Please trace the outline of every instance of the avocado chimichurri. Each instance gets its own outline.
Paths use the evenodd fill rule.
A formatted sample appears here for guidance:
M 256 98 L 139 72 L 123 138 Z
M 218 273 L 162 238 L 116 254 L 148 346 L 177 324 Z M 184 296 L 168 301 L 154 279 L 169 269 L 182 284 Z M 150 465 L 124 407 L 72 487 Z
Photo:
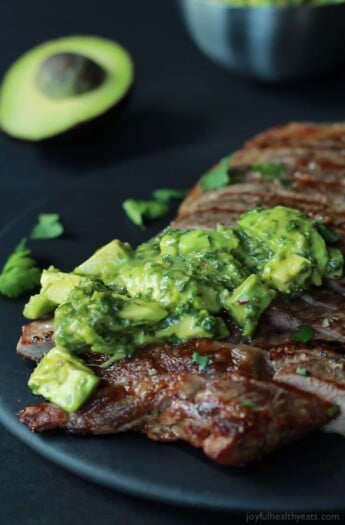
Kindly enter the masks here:
M 226 339 L 229 335 L 229 328 L 221 316 L 225 311 L 240 328 L 246 338 L 252 337 L 262 314 L 278 293 L 292 298 L 313 285 L 320 286 L 324 277 L 340 278 L 343 273 L 343 254 L 337 249 L 329 245 L 329 236 L 323 235 L 318 223 L 298 210 L 278 206 L 271 209 L 253 209 L 242 215 L 233 228 L 219 226 L 215 231 L 166 229 L 161 234 L 134 250 L 126 243 L 113 241 L 99 250 L 70 274 L 51 269 L 43 271 L 41 293 L 31 298 L 24 311 L 25 316 L 33 319 L 55 311 L 55 340 L 57 347 L 67 351 L 71 357 L 86 350 L 109 354 L 109 363 L 130 355 L 139 347 L 156 342 L 179 343 L 195 338 Z M 35 370 L 31 382 L 36 393 L 41 393 L 39 381 L 35 380 Z M 87 376 L 86 385 L 96 384 Z M 83 374 L 78 365 L 78 374 Z M 87 398 L 90 389 L 84 393 Z

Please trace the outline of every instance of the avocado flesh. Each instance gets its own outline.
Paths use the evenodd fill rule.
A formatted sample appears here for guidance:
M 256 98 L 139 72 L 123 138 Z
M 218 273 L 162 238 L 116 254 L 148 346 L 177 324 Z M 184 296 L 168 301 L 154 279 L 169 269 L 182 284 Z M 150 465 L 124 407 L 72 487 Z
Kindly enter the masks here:
M 37 141 L 51 137 L 64 132 L 82 123 L 96 118 L 118 104 L 128 92 L 133 82 L 133 67 L 131 59 L 127 52 L 120 46 L 112 41 L 95 37 L 79 36 L 72 36 L 44 43 L 26 53 L 13 64 L 6 74 L 1 87 L 0 100 L 0 126 L 3 131 L 16 138 Z M 48 96 L 41 88 L 37 77 L 43 65 L 53 57 L 61 54 L 71 54 L 84 57 L 96 64 L 104 71 L 104 81 L 95 88 L 78 95 L 59 98 Z
M 74 287 L 82 280 L 82 277 L 77 275 L 60 272 L 52 267 L 47 270 L 43 270 L 41 278 L 41 283 L 42 287 L 40 293 L 35 295 L 31 296 L 29 301 L 24 308 L 23 314 L 26 318 L 34 320 L 53 312 L 57 306 L 66 300 Z
M 34 394 L 41 395 L 68 412 L 73 412 L 77 411 L 90 395 L 96 387 L 100 380 L 89 367 L 85 365 L 83 361 L 77 357 L 70 354 L 67 350 L 57 347 L 53 347 L 42 359 L 31 375 L 29 379 L 28 385 Z

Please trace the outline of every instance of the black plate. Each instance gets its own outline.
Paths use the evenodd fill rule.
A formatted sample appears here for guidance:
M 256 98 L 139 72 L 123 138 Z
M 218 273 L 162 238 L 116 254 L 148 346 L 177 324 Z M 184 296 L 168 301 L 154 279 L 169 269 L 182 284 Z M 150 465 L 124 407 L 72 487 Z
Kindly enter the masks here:
M 0 419 L 7 429 L 36 451 L 67 469 L 105 486 L 150 498 L 190 506 L 247 511 L 256 510 L 333 511 L 345 508 L 343 492 L 345 481 L 345 441 L 338 436 L 316 433 L 244 469 L 222 468 L 208 460 L 198 451 L 184 444 L 159 444 L 133 433 L 104 437 L 79 437 L 56 432 L 43 435 L 31 434 L 16 418 L 17 410 L 34 401 L 26 385 L 32 366 L 16 357 L 14 350 L 23 320 L 21 316 L 23 301 L 9 301 L 0 299 L 0 340 L 2 356 L 0 374 Z M 167 221 L 162 221 L 142 232 L 128 221 L 121 209 L 121 202 L 129 196 L 146 199 L 155 187 L 183 187 L 191 185 L 204 169 L 227 151 L 228 147 L 216 146 L 165 154 L 126 164 L 91 177 L 60 192 L 19 218 L 0 234 L 2 264 L 5 256 L 30 229 L 36 218 L 37 212 L 60 212 L 66 228 L 66 236 L 57 240 L 31 243 L 36 257 L 67 271 L 88 256 L 97 247 L 116 236 L 135 244 L 148 238 L 160 230 Z

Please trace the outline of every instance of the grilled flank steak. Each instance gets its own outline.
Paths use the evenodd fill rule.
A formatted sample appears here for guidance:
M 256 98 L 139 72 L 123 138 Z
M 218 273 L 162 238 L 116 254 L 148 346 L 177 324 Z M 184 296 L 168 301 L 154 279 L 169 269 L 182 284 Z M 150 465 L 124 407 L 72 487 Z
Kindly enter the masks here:
M 137 352 L 135 356 L 121 360 L 103 369 L 102 365 L 108 357 L 89 352 L 83 358 L 101 379 L 99 387 L 82 408 L 74 413 L 68 413 L 51 403 L 43 403 L 23 409 L 18 416 L 32 431 L 40 431 L 59 428 L 77 433 L 106 434 L 135 429 L 153 439 L 163 441 L 183 440 L 202 449 L 209 458 L 226 465 L 243 465 L 311 431 L 327 424 L 330 430 L 344 431 L 341 411 L 345 408 L 345 378 L 343 353 L 345 338 L 345 282 L 328 280 L 322 288 L 312 288 L 295 300 L 275 299 L 263 315 L 252 345 L 245 344 L 239 330 L 232 329 L 229 341 L 220 343 L 206 339 L 196 339 L 182 345 L 152 345 Z M 232 225 L 242 213 L 253 207 L 270 207 L 281 205 L 298 209 L 328 225 L 340 238 L 338 245 L 345 246 L 345 125 L 288 124 L 258 135 L 230 158 L 228 169 L 230 184 L 222 189 L 203 191 L 199 184 L 190 192 L 172 226 L 182 229 L 213 229 L 219 224 Z M 17 349 L 21 356 L 38 361 L 53 344 L 52 324 L 47 321 L 37 321 L 24 327 Z M 313 336 L 310 341 L 293 341 L 293 335 L 301 325 L 308 327 Z

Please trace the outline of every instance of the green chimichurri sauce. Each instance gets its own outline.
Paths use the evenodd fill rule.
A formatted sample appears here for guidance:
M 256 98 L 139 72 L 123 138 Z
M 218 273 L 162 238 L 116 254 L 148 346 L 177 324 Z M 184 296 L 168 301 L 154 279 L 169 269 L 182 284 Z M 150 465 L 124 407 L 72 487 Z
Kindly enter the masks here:
M 55 340 L 58 347 L 68 351 L 71 355 L 88 350 L 108 354 L 110 362 L 129 356 L 139 347 L 156 342 L 180 343 L 195 338 L 223 339 L 229 337 L 229 329 L 223 320 L 222 313 L 226 312 L 241 329 L 245 337 L 252 337 L 262 314 L 277 294 L 293 297 L 312 285 L 320 286 L 324 277 L 340 278 L 343 273 L 343 255 L 337 248 L 328 246 L 327 238 L 315 221 L 296 210 L 278 206 L 271 209 L 253 209 L 241 216 L 234 228 L 218 226 L 216 231 L 167 229 L 150 241 L 142 244 L 135 250 L 121 241 L 113 241 L 96 252 L 92 257 L 76 268 L 72 274 L 65 274 L 54 269 L 43 272 L 41 293 L 31 298 L 24 311 L 27 317 L 36 318 L 55 310 Z

